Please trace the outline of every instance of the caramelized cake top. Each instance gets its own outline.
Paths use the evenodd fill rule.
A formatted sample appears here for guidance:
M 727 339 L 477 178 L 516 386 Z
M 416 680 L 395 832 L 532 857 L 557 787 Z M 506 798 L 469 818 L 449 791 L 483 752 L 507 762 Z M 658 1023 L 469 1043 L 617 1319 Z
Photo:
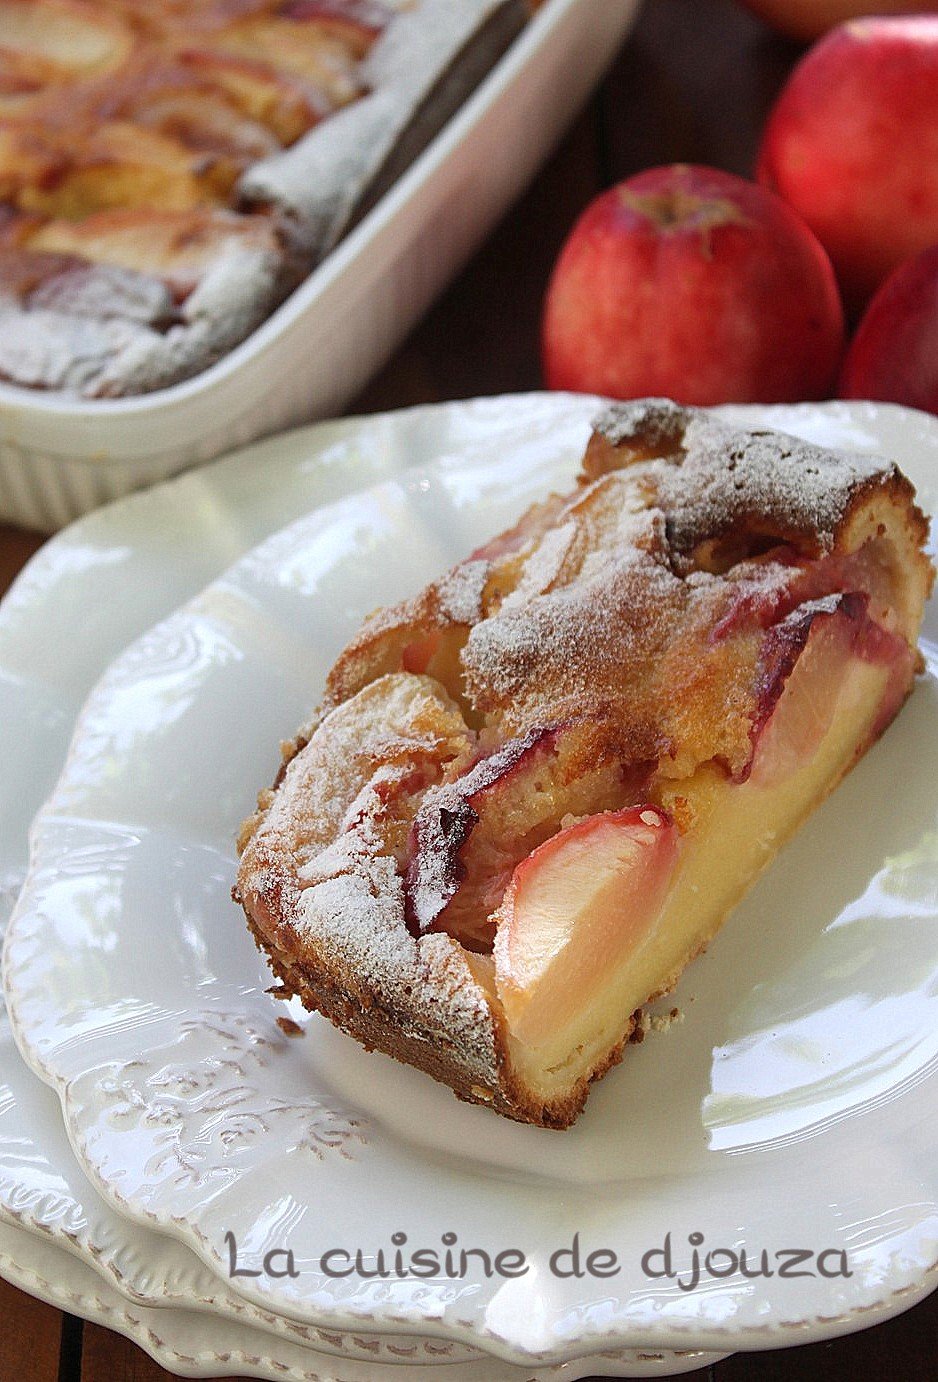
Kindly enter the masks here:
M 808 603 L 837 592 L 860 591 L 872 618 L 913 644 L 934 573 L 921 548 L 928 528 L 906 476 L 884 458 L 830 452 L 777 433 L 736 429 L 706 413 L 653 400 L 614 407 L 598 420 L 575 491 L 533 506 L 517 524 L 408 601 L 372 615 L 330 671 L 323 706 L 314 724 L 287 746 L 276 793 L 266 795 L 241 844 L 258 829 L 292 836 L 299 865 L 318 874 L 317 856 L 352 846 L 349 832 L 392 861 L 413 928 L 447 926 L 474 948 L 487 948 L 487 914 L 498 902 L 482 888 L 468 912 L 452 902 L 474 872 L 464 851 L 462 877 L 453 876 L 452 855 L 485 835 L 488 781 L 510 777 L 519 786 L 508 816 L 501 791 L 496 834 L 522 838 L 527 853 L 567 815 L 623 805 L 651 775 L 678 780 L 710 762 L 738 780 L 747 775 L 767 677 L 765 631 Z M 403 696 L 411 708 L 396 732 L 390 710 Z M 492 874 L 490 857 L 477 870 Z

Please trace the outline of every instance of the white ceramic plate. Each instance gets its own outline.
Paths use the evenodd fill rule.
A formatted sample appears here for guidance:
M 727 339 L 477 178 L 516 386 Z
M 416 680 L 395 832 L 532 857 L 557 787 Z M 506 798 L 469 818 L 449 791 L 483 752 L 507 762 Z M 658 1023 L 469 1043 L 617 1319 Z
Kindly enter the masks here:
M 477 1357 L 475 1350 L 449 1341 L 395 1338 L 322 1330 L 281 1319 L 236 1296 L 186 1248 L 172 1239 L 125 1220 L 98 1195 L 78 1166 L 68 1142 L 55 1095 L 28 1070 L 15 1049 L 5 1011 L 0 1009 L 0 1224 L 44 1239 L 53 1252 L 45 1254 L 46 1274 L 62 1288 L 72 1283 L 71 1257 L 93 1270 L 104 1296 L 120 1295 L 124 1302 L 166 1322 L 181 1314 L 204 1314 L 203 1339 L 219 1338 L 234 1325 L 244 1340 L 253 1335 L 252 1353 L 274 1355 L 280 1363 L 313 1351 L 321 1364 L 324 1353 L 353 1362 L 390 1365 L 405 1361 L 416 1367 L 447 1364 L 447 1375 L 454 1365 Z M 497 1364 L 506 1379 L 514 1375 L 510 1365 Z M 4 1254 L 0 1250 L 0 1274 L 10 1276 L 4 1268 Z M 21 1249 L 13 1258 L 23 1262 Z
M 535 1382 L 531 1374 L 452 1341 L 324 1331 L 278 1319 L 233 1295 L 189 1250 L 170 1239 L 122 1219 L 87 1183 L 68 1145 L 55 1096 L 22 1063 L 13 1045 L 4 1011 L 0 1014 L 0 1275 L 59 1307 L 126 1334 L 172 1372 L 197 1377 L 236 1373 L 289 1382 L 374 1382 L 383 1376 L 398 1382 Z M 627 1350 L 544 1370 L 537 1375 L 545 1381 L 590 1375 L 653 1376 L 691 1370 L 717 1360 L 714 1354 L 644 1354 Z
M 248 1327 L 195 1312 L 150 1308 L 129 1303 L 85 1265 L 54 1245 L 0 1221 L 0 1276 L 54 1306 L 126 1335 L 174 1375 L 205 1378 L 235 1375 L 256 1377 L 276 1382 L 566 1382 L 585 1377 L 658 1377 L 695 1369 L 715 1360 L 713 1355 L 636 1354 L 626 1375 L 619 1355 L 602 1355 L 533 1372 L 483 1358 L 448 1364 L 432 1361 L 432 1341 L 399 1350 L 397 1362 L 340 1359 L 283 1341 L 272 1341 Z M 412 1356 L 419 1346 L 424 1358 L 415 1362 Z M 385 1352 L 394 1353 L 393 1342 Z
M 309 506 L 381 474 L 396 474 L 418 457 L 491 440 L 503 428 L 517 434 L 513 401 L 485 401 L 319 425 L 249 449 L 182 480 L 118 503 L 69 528 L 40 551 L 0 607 L 0 683 L 3 687 L 0 752 L 9 785 L 0 837 L 7 891 L 0 894 L 0 930 L 26 869 L 26 825 L 62 764 L 72 720 L 94 678 L 128 640 L 257 536 Z M 0 1219 L 45 1238 L 81 1258 L 138 1309 L 151 1306 L 197 1309 L 353 1359 L 418 1366 L 469 1359 L 476 1351 L 459 1343 L 337 1334 L 276 1317 L 233 1295 L 187 1248 L 123 1219 L 87 1182 L 70 1149 L 54 1095 L 21 1065 L 2 1010 L 0 1029 Z M 615 1366 L 640 1376 L 653 1367 L 676 1372 L 714 1360 L 712 1356 L 663 1356 L 648 1360 L 626 1353 L 615 1356 Z M 539 409 L 548 428 L 558 410 L 558 399 L 542 398 Z M 72 1266 L 63 1262 L 55 1282 L 70 1289 Z M 499 1378 L 514 1374 L 505 1364 L 487 1364 Z M 258 1341 L 251 1351 L 255 1357 L 274 1346 Z M 286 1356 L 278 1344 L 274 1376 Z M 208 1323 L 202 1349 L 218 1326 Z M 217 1371 L 218 1358 L 211 1354 L 209 1371 Z M 258 495 L 257 470 L 265 477 Z M 583 399 L 584 416 L 594 405 Z M 525 401 L 527 420 L 534 401 Z
M 612 1344 L 722 1350 L 800 1342 L 860 1327 L 906 1307 L 934 1286 L 938 1259 L 935 974 L 938 928 L 935 816 L 934 677 L 926 679 L 895 726 L 753 892 L 678 994 L 689 1020 L 640 1049 L 597 1090 L 580 1125 L 562 1136 L 514 1126 L 465 1106 L 417 1073 L 363 1052 L 316 1018 L 301 1041 L 282 1038 L 263 990 L 269 980 L 226 897 L 235 863 L 229 840 L 254 785 L 270 774 L 271 745 L 309 710 L 329 660 L 369 606 L 412 589 L 509 520 L 528 498 L 570 478 L 582 437 L 582 402 L 567 405 L 576 424 L 554 447 L 494 445 L 444 461 L 293 526 L 250 555 L 190 606 L 140 641 L 112 667 L 85 709 L 63 779 L 34 833 L 34 869 L 12 923 L 6 970 L 20 1041 L 38 1072 L 58 1088 L 81 1160 L 122 1212 L 188 1240 L 219 1273 L 227 1273 L 226 1232 L 233 1232 L 250 1269 L 272 1248 L 292 1248 L 298 1276 L 242 1278 L 232 1284 L 260 1304 L 314 1323 L 415 1331 L 476 1343 L 509 1360 L 555 1360 Z M 403 1229 L 413 1246 L 437 1245 L 448 1230 L 470 1248 L 523 1247 L 531 1270 L 513 1282 L 329 1279 L 319 1265 L 327 1247 L 362 1248 L 366 1264 Z M 829 441 L 885 449 L 900 459 L 935 507 L 936 424 L 896 409 L 834 405 L 824 408 L 743 411 L 743 415 Z M 714 1249 L 811 1253 L 812 1276 L 704 1280 L 696 1290 L 640 1272 L 641 1257 L 670 1234 L 684 1284 L 694 1232 Z M 585 1248 L 614 1248 L 622 1268 L 614 1282 L 556 1276 L 548 1259 L 579 1231 Z M 846 1252 L 849 1277 L 816 1275 L 819 1252 Z
M 301 513 L 451 451 L 517 442 L 521 426 L 533 422 L 535 440 L 551 432 L 556 418 L 581 407 L 584 427 L 595 404 L 543 395 L 525 400 L 522 424 L 515 421 L 516 400 L 501 398 L 416 408 L 383 415 L 321 423 L 252 446 L 200 470 L 115 503 L 80 520 L 48 542 L 29 563 L 0 604 L 0 758 L 4 780 L 17 788 L 0 794 L 0 920 L 6 920 L 26 873 L 28 824 L 56 782 L 79 707 L 105 666 L 127 643 L 188 598 L 252 546 Z

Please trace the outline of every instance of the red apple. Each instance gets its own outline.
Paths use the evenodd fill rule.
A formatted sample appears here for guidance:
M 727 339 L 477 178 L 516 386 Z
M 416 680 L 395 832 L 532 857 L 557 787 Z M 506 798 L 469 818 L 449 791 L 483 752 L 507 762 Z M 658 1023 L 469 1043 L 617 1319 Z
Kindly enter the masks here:
M 938 240 L 938 15 L 856 20 L 837 29 L 816 45 L 796 67 L 772 111 L 765 130 L 758 161 L 758 180 L 782 196 L 803 218 L 828 250 L 850 305 L 861 306 L 896 264 Z
M 768 23 L 783 32 L 800 39 L 815 39 L 832 28 L 846 21 L 865 15 L 920 13 L 933 9 L 933 0 L 840 0 L 743 0 L 744 4 Z
M 544 371 L 549 387 L 626 398 L 662 394 L 688 404 L 789 401 L 825 397 L 834 382 L 843 347 L 843 314 L 833 271 L 816 238 L 790 209 L 766 190 L 726 173 L 698 166 L 675 165 L 645 171 L 602 194 L 585 210 L 564 247 L 549 286 L 543 322 Z
M 524 1044 L 536 1045 L 570 1018 L 585 1001 L 590 990 L 645 941 L 660 911 L 678 856 L 678 830 L 667 814 L 655 806 L 641 805 L 590 817 L 563 830 L 543 844 L 516 867 L 500 910 L 494 949 L 496 985 L 513 1035 Z
M 865 398 L 902 404 L 938 414 L 938 243 L 897 267 L 879 290 L 862 319 L 847 354 L 841 376 L 839 392 L 842 398 Z

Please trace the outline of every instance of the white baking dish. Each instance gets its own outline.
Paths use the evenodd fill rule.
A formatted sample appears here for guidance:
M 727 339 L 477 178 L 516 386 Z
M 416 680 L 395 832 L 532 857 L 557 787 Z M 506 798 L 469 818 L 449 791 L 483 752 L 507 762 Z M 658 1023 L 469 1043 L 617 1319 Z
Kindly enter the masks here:
M 277 430 L 338 412 L 388 356 L 534 173 L 604 70 L 632 21 L 640 0 L 547 0 L 526 29 L 460 111 L 380 203 L 268 321 L 223 359 L 196 377 L 155 393 L 120 400 L 88 401 L 0 384 L 0 518 L 32 528 L 51 531 L 98 505 Z

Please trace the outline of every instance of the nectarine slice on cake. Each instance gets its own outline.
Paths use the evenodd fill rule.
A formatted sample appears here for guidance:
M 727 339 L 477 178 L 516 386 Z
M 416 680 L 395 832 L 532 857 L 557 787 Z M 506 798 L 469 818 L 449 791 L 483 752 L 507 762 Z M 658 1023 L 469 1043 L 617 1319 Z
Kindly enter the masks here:
M 884 724 L 895 714 L 905 693 L 911 671 L 912 654 L 905 641 L 868 618 L 866 597 L 856 593 L 827 596 L 801 605 L 768 633 L 763 659 L 759 710 L 753 725 L 754 753 L 749 775 L 751 780 L 770 787 L 816 755 L 843 707 L 867 682 L 881 683 Z
M 516 865 L 560 828 L 565 816 L 596 813 L 620 804 L 626 791 L 623 768 L 588 720 L 535 731 L 506 743 L 497 751 L 480 759 L 467 773 L 427 794 L 414 823 L 413 854 L 407 877 L 408 902 L 412 918 L 419 928 L 435 927 L 457 934 L 465 945 L 490 949 L 495 932 L 494 915 Z
M 678 832 L 668 816 L 656 807 L 645 805 L 592 816 L 565 829 L 540 846 L 516 868 L 498 914 L 494 953 L 497 991 L 513 1038 L 532 1046 L 565 1023 L 588 1001 L 599 977 L 622 963 L 645 942 L 659 914 L 678 854 Z
M 364 57 L 374 42 L 386 28 L 394 13 L 390 8 L 373 0 L 289 0 L 279 11 L 283 19 L 301 23 L 313 22 L 325 32 L 342 39 L 359 58 Z
M 194 78 L 208 80 L 225 92 L 243 114 L 271 130 L 281 144 L 290 145 L 333 109 L 324 92 L 283 72 L 279 72 L 270 64 L 250 56 L 229 51 L 221 52 L 193 43 L 176 53 L 176 60 L 191 71 Z

